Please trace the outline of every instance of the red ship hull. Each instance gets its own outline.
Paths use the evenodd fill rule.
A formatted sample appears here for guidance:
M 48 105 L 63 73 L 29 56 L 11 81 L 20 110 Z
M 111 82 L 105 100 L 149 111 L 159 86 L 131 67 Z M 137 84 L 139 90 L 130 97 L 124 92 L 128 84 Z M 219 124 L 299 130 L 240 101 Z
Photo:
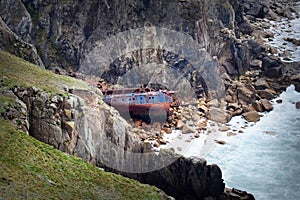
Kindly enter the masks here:
M 124 90 L 115 90 L 105 91 L 104 94 L 105 96 L 104 101 L 110 105 L 116 108 L 120 113 L 122 115 L 126 118 L 140 117 L 153 118 L 163 118 L 167 117 L 170 113 L 170 108 L 172 104 L 173 100 L 171 96 L 167 93 L 163 91 L 137 91 L 136 88 L 134 92 L 133 92 L 128 89 Z

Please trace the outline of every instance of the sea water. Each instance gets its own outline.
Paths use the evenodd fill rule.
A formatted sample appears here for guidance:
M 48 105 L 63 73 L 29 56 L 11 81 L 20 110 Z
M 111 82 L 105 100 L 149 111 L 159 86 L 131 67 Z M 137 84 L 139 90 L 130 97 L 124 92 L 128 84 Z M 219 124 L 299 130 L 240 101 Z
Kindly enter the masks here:
M 223 138 L 228 143 L 225 145 L 217 145 L 206 157 L 209 164 L 213 163 L 217 164 L 221 168 L 225 182 L 227 187 L 233 187 L 244 190 L 253 194 L 257 200 L 267 200 L 276 199 L 293 200 L 300 199 L 300 109 L 296 109 L 295 102 L 300 101 L 300 93 L 296 92 L 294 86 L 291 86 L 276 99 L 281 99 L 283 103 L 277 103 L 275 98 L 273 101 L 274 110 L 264 115 L 260 121 L 245 129 L 243 133 L 236 136 Z M 240 126 L 247 123 L 240 117 L 236 117 L 230 122 L 232 126 Z
M 268 44 L 276 48 L 278 52 L 278 54 L 274 54 L 281 56 L 281 52 L 282 53 L 285 51 L 291 52 L 289 56 L 283 56 L 282 55 L 282 60 L 286 62 L 299 62 L 300 60 L 300 46 L 298 46 L 290 42 L 286 41 L 286 38 L 294 38 L 298 40 L 300 40 L 300 18 L 296 18 L 291 20 L 284 18 L 279 22 L 275 21 L 271 21 L 272 26 L 270 27 L 269 31 L 273 32 L 274 34 L 274 39 L 271 41 L 267 41 L 266 44 Z M 290 59 L 288 60 L 283 59 L 284 57 L 288 57 Z M 299 8 L 300 10 L 300 5 Z

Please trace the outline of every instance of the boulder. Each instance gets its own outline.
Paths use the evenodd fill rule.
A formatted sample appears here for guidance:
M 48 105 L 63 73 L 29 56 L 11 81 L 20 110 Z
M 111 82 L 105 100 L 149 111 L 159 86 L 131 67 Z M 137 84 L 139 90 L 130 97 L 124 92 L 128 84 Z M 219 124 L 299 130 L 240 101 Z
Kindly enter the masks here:
M 216 143 L 223 145 L 227 143 L 226 142 L 222 140 L 216 140 L 215 139 Z
M 152 151 L 152 146 L 150 142 L 149 141 L 145 141 L 143 144 L 143 151 L 144 153 L 148 153 Z
M 163 139 L 159 139 L 158 142 L 159 144 L 163 145 L 167 144 L 167 141 Z
M 219 129 L 219 131 L 224 132 L 228 131 L 229 129 L 230 131 L 230 127 L 225 126 L 221 126 Z
M 250 112 L 243 113 L 242 116 L 249 122 L 256 122 L 260 120 L 260 116 L 259 116 L 258 112 L 254 111 L 248 111 Z
M 248 23 L 243 23 L 239 25 L 240 32 L 241 32 L 245 34 L 251 35 L 253 32 L 253 27 L 250 27 L 252 26 Z
M 156 148 L 160 147 L 160 143 L 156 142 L 154 142 L 153 147 L 157 147 Z
M 300 101 L 299 101 L 297 103 L 296 101 L 295 107 L 296 105 L 296 109 L 300 109 Z
M 208 102 L 208 106 L 213 107 L 218 107 L 219 106 L 219 102 L 218 99 L 214 99 Z
M 251 40 L 247 42 L 249 43 L 248 44 L 250 49 L 250 54 L 254 56 L 262 54 L 264 51 L 265 53 L 266 47 L 262 44 L 257 41 Z
M 198 105 L 197 107 L 199 110 L 200 111 L 204 113 L 207 113 L 208 109 L 206 105 Z
M 245 85 L 241 84 L 243 85 L 238 86 L 238 89 L 237 90 L 239 102 L 242 104 L 249 104 L 255 102 L 256 98 L 256 93 L 254 88 L 249 85 Z
M 168 134 L 172 133 L 172 129 L 170 128 L 168 128 L 164 127 L 163 130 L 164 131 Z
M 145 133 L 140 133 L 139 136 L 139 138 L 143 141 L 149 138 L 149 135 Z
M 263 58 L 262 62 L 262 66 L 264 69 L 265 70 L 271 68 L 279 67 L 280 65 L 280 63 L 277 59 L 269 57 L 270 56 L 267 56 Z
M 194 114 L 192 117 L 192 121 L 194 122 L 198 122 L 201 118 L 198 114 Z
M 251 60 L 250 63 L 250 68 L 255 69 L 260 69 L 262 66 L 262 61 L 261 60 L 253 59 L 255 60 Z
M 264 70 L 264 75 L 269 78 L 278 78 L 282 77 L 283 74 L 282 67 L 274 67 L 272 68 L 268 68 Z
M 264 109 L 261 103 L 262 102 L 256 101 L 258 102 L 252 103 L 252 107 L 255 109 L 252 111 L 263 112 L 264 110 Z
M 208 119 L 222 123 L 226 123 L 229 122 L 232 116 L 230 112 L 223 109 L 218 108 L 214 107 L 211 107 L 208 114 Z
M 279 104 L 280 104 L 284 101 L 282 99 L 278 99 L 275 101 Z
M 254 196 L 252 194 L 248 193 L 245 191 L 240 190 L 235 188 L 229 189 L 230 188 L 225 188 L 225 189 L 224 193 L 218 196 L 218 199 L 223 200 L 242 200 L 240 199 L 247 200 L 255 200 Z
M 181 120 L 177 120 L 176 129 L 182 129 L 184 125 L 184 122 Z
M 258 90 L 262 90 L 266 89 L 270 87 L 267 81 L 263 78 L 259 78 L 254 84 L 255 88 Z
M 153 130 L 156 131 L 160 131 L 162 126 L 161 127 L 161 123 L 157 122 L 154 122 L 152 125 Z
M 233 109 L 234 111 L 239 109 L 242 107 L 237 103 L 229 103 L 228 106 L 229 109 Z
M 258 3 L 255 3 L 251 6 L 247 12 L 247 14 L 252 16 L 256 18 L 264 18 L 265 16 L 265 11 L 264 13 L 265 9 L 263 8 L 265 8 L 262 4 L 257 2 Z
M 265 89 L 267 90 L 262 90 L 258 91 L 259 96 L 264 99 L 271 100 L 275 98 L 275 96 L 273 92 L 275 92 L 269 89 Z
M 294 44 L 297 46 L 300 46 L 300 40 L 295 38 L 285 38 L 283 39 Z
M 157 168 L 158 170 L 151 172 L 140 174 L 138 174 L 140 180 L 145 183 L 156 186 L 177 199 L 203 199 L 208 196 L 212 196 L 216 197 L 224 192 L 225 185 L 222 178 L 222 173 L 220 169 L 217 165 L 207 165 L 206 160 L 196 157 L 192 157 L 186 158 L 175 153 L 170 150 L 165 149 L 161 149 L 158 155 L 152 154 L 154 158 L 150 161 L 154 165 L 159 165 L 161 162 L 172 161 L 170 164 L 162 168 Z M 176 150 L 181 151 L 184 149 L 181 147 L 177 147 Z
M 227 135 L 229 137 L 238 135 L 236 133 L 232 132 L 228 132 Z
M 243 109 L 241 108 L 232 112 L 231 113 L 232 116 L 236 116 L 241 114 L 243 111 Z
M 266 99 L 261 99 L 260 101 L 263 107 L 266 111 L 270 111 L 273 110 L 273 105 Z
M 183 134 L 194 133 L 195 133 L 195 129 L 194 131 L 193 127 L 189 126 L 185 124 L 184 126 L 183 124 L 182 132 Z
M 277 48 L 273 47 L 270 47 L 270 50 L 269 50 L 271 54 L 277 54 L 278 52 Z M 269 41 L 271 40 L 270 38 Z
M 203 121 L 198 122 L 197 126 L 199 127 L 197 128 L 203 129 L 207 127 L 207 120 L 203 120 Z
M 225 98 L 226 102 L 230 103 L 234 103 L 233 98 L 231 95 L 226 95 Z

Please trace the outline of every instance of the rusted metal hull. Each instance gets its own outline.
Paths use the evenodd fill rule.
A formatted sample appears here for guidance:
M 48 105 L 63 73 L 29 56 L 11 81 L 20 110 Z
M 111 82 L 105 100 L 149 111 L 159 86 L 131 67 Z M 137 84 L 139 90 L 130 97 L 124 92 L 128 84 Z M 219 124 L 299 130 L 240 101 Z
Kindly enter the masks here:
M 140 117 L 154 118 L 165 117 L 170 114 L 170 107 L 173 101 L 170 95 L 163 91 L 146 91 L 132 92 L 128 92 L 128 88 L 125 92 L 121 90 L 113 91 L 106 91 L 104 101 L 110 105 L 116 108 L 123 116 L 127 117 L 131 117 L 131 118 L 135 116 Z
M 149 113 L 154 115 L 156 114 L 158 115 L 167 113 L 168 114 L 170 110 L 170 107 L 171 103 L 169 102 L 163 102 L 165 103 L 148 104 L 144 104 L 140 105 L 134 104 L 112 104 L 111 106 L 115 107 L 119 112 L 124 113 L 129 113 L 135 115 L 148 115 Z

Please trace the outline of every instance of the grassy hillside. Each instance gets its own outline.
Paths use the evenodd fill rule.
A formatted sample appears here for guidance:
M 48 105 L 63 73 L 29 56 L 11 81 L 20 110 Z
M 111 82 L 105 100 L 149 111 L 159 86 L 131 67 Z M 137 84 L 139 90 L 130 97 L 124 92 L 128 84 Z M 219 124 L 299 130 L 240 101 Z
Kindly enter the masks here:
M 21 132 L 16 130 L 7 122 L 0 118 L 0 199 L 96 199 L 163 199 L 157 188 L 148 185 L 144 185 L 134 180 L 128 179 L 115 174 L 102 171 L 91 164 L 87 163 L 80 159 L 75 157 L 69 156 Z
M 92 165 L 78 158 L 67 155 L 17 130 L 9 123 L 0 117 L 0 199 L 162 199 L 162 195 L 157 188 L 137 182 L 112 173 L 105 172 Z M 40 68 L 21 59 L 0 50 L 0 114 L 4 112 L 6 107 L 15 105 L 14 99 L 1 95 L 2 92 L 17 85 L 24 87 L 36 86 L 43 90 L 53 93 L 60 92 L 64 85 L 69 87 L 84 88 L 88 88 L 87 84 L 72 78 L 61 76 Z
M 0 75 L 1 73 L 0 79 L 2 87 L 4 85 L 10 88 L 14 86 L 22 86 L 26 88 L 34 86 L 38 87 L 43 90 L 50 92 L 58 92 L 62 90 L 65 85 L 70 88 L 72 87 L 80 89 L 87 89 L 89 88 L 87 83 L 70 77 L 55 74 L 50 71 L 41 68 L 20 58 L 19 58 L 4 51 L 0 50 Z

